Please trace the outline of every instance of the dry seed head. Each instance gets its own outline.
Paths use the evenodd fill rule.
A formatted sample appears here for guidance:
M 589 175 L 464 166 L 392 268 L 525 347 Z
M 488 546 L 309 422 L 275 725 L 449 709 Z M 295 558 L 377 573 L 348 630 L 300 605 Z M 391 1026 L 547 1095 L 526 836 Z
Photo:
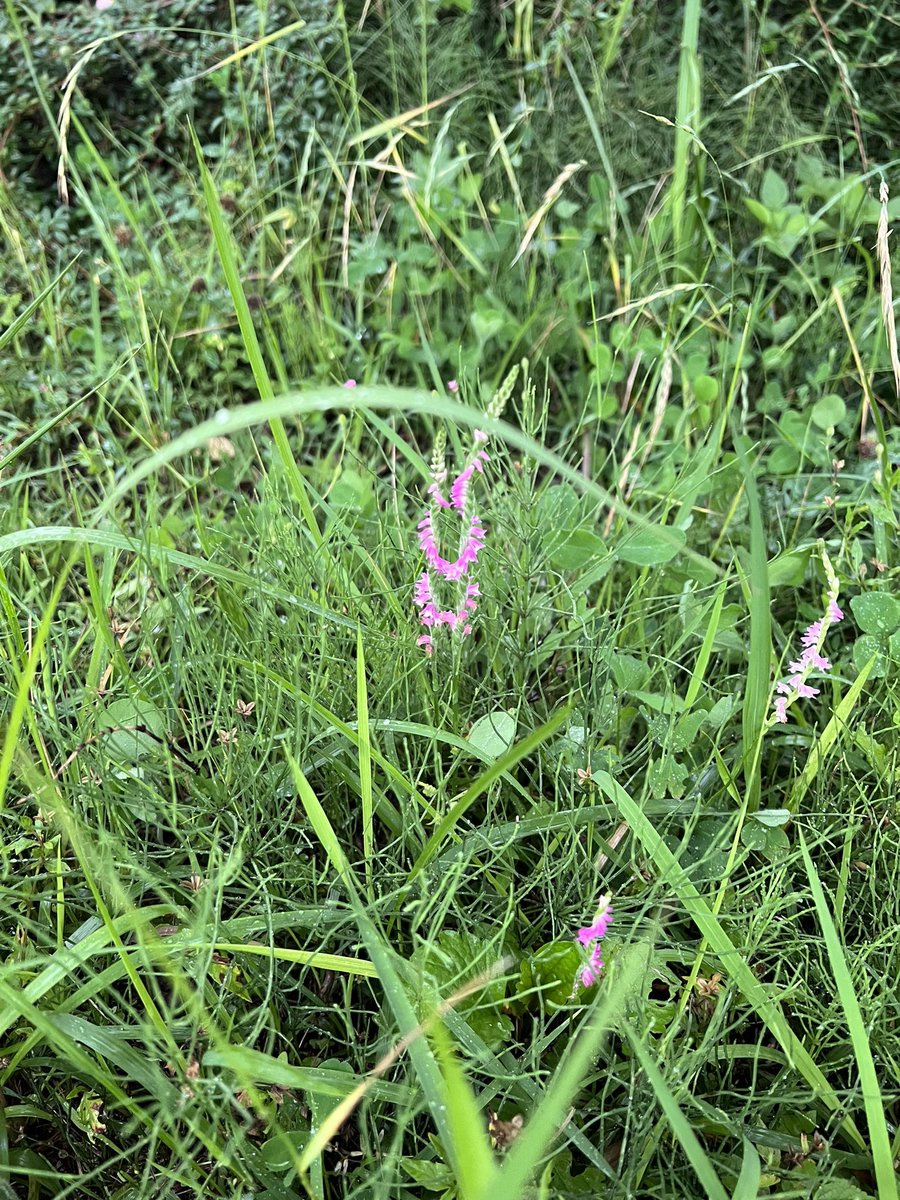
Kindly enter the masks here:
M 437 482 L 442 482 L 446 477 L 446 462 L 445 458 L 446 438 L 445 428 L 440 427 L 434 441 L 432 457 L 430 467 L 432 478 Z

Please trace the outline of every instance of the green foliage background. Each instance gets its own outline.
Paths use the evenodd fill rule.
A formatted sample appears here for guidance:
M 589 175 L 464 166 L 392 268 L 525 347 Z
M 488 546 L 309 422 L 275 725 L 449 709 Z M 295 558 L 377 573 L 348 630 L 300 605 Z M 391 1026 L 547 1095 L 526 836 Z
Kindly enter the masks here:
M 891 1197 L 898 1150 L 897 929 L 897 398 L 882 309 L 877 223 L 900 218 L 896 167 L 900 44 L 894 6 L 514 0 L 116 2 L 106 11 L 59 0 L 6 1 L 0 13 L 0 817 L 4 961 L 0 966 L 0 1196 L 343 1198 L 656 1196 Z M 459 462 L 490 398 L 509 390 L 477 496 L 488 527 L 475 636 L 421 654 L 411 588 L 421 567 L 414 540 L 436 436 Z M 844 621 L 829 631 L 822 694 L 771 726 L 771 690 L 825 601 L 824 549 L 839 574 Z M 616 913 L 602 985 L 578 994 L 576 933 L 608 890 Z M 525 1121 L 508 1153 L 489 1148 L 489 1113 Z M 366 1094 L 329 1127 L 329 1115 L 359 1084 Z

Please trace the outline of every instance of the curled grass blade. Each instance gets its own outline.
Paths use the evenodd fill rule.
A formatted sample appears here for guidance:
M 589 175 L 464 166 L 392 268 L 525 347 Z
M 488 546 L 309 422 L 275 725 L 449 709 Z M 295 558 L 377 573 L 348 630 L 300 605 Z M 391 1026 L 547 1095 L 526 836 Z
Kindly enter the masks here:
M 255 402 L 219 414 L 201 423 L 158 448 L 124 477 L 94 510 L 92 524 L 97 525 L 145 479 L 179 458 L 203 446 L 213 437 L 228 437 L 261 424 L 314 413 L 372 409 L 407 413 L 418 412 L 470 429 L 482 428 L 491 436 L 512 446 L 603 506 L 614 505 L 618 514 L 636 528 L 652 528 L 661 542 L 667 542 L 687 559 L 696 562 L 713 578 L 722 577 L 722 569 L 709 558 L 685 547 L 674 532 L 619 502 L 609 491 L 571 466 L 565 460 L 507 422 L 487 418 L 482 410 L 422 390 L 378 385 L 360 387 L 350 390 L 340 387 L 319 387 Z

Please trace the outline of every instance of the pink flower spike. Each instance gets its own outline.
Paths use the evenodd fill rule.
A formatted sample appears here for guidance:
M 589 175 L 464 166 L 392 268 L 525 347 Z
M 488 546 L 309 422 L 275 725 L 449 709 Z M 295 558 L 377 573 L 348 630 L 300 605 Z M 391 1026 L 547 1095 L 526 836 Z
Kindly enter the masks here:
M 428 487 L 428 493 L 434 500 L 438 507 L 445 508 L 452 508 L 451 502 L 444 498 L 439 486 L 439 482 L 435 481 Z M 445 472 L 443 477 L 446 477 Z
M 580 981 L 583 987 L 590 987 L 598 981 L 603 969 L 603 960 L 599 941 L 593 947 L 587 963 L 582 966 L 579 973 Z
M 598 945 L 591 956 L 590 962 L 581 968 L 581 980 L 583 987 L 587 988 L 593 986 L 598 980 L 603 968 L 603 961 Z
M 351 389 L 357 387 L 357 381 L 354 379 L 349 379 L 344 382 L 343 387 Z
M 457 380 L 453 379 L 447 382 L 447 389 L 452 393 L 457 393 L 459 389 L 459 385 Z
M 807 682 L 812 671 L 827 672 L 831 670 L 831 661 L 822 654 L 823 644 L 831 624 L 843 620 L 844 615 L 837 602 L 839 584 L 824 549 L 822 555 L 829 582 L 828 601 L 825 615 L 808 626 L 801 636 L 802 652 L 798 658 L 789 662 L 787 679 L 778 681 L 775 686 L 772 720 L 776 723 L 787 723 L 787 709 L 796 699 L 813 699 L 820 694 L 820 689 Z
M 811 651 L 803 655 L 809 667 L 816 670 L 827 671 L 831 669 L 831 663 L 817 652 Z
M 608 927 L 612 917 L 612 910 L 608 908 L 605 912 L 596 917 L 592 925 L 579 929 L 577 935 L 579 942 L 583 945 L 587 945 L 596 940 L 602 939 L 606 935 Z
M 810 625 L 801 638 L 801 643 L 805 648 L 814 645 L 819 639 L 822 633 L 823 621 L 820 620 Z

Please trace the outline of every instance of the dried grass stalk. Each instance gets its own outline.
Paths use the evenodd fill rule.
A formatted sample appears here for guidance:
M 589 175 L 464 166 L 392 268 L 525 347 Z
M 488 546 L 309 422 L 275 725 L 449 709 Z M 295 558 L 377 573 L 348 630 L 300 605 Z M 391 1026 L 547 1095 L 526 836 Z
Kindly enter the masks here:
M 894 315 L 891 282 L 891 269 L 887 207 L 889 192 L 887 183 L 883 181 L 880 187 L 879 198 L 881 206 L 877 230 L 877 244 L 881 281 L 881 305 L 890 358 L 894 376 L 895 392 L 900 398 L 900 364 Z

